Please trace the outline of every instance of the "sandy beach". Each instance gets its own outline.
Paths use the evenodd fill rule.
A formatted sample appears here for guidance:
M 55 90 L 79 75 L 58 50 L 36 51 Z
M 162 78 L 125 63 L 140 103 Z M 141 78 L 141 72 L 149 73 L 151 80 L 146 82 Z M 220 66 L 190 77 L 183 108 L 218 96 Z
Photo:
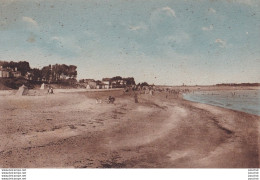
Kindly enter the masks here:
M 124 94 L 122 90 L 110 91 L 90 92 L 82 91 L 60 91 L 52 95 L 44 94 L 18 97 L 7 91 L 0 94 L 0 168 L 7 168 L 259 168 L 260 159 L 259 154 L 260 120 L 259 116 L 213 106 L 191 102 L 170 95 L 166 97 L 164 93 L 157 92 L 152 96 L 148 94 L 138 94 L 139 103 L 135 103 L 133 94 Z M 110 95 L 116 98 L 115 104 L 108 104 L 103 101 Z M 96 98 L 100 98 L 103 103 L 96 103 Z

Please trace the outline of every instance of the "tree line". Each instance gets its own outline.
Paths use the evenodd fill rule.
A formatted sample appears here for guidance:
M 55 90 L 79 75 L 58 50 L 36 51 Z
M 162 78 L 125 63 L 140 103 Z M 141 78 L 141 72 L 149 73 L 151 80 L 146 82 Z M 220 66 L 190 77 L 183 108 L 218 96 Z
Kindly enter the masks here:
M 57 82 L 68 79 L 76 79 L 77 77 L 77 66 L 73 65 L 59 64 L 45 66 L 40 69 L 41 68 L 31 68 L 29 62 L 25 61 L 15 62 L 11 61 L 11 62 L 4 61 L 0 61 L 0 65 L 4 68 L 9 68 L 13 69 L 17 68 L 17 71 L 20 71 L 22 76 L 30 80 L 37 81 L 56 82 Z

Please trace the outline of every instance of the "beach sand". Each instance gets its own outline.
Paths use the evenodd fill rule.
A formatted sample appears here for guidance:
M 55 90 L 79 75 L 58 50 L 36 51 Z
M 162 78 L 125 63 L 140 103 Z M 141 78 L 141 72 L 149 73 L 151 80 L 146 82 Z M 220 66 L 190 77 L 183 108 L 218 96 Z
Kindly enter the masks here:
M 133 94 L 124 94 L 122 90 L 115 91 L 88 92 L 80 91 L 61 91 L 53 95 L 42 94 L 18 97 L 9 93 L 3 93 L 0 97 L 0 168 L 7 168 L 259 168 L 259 147 L 260 117 L 258 116 L 213 106 L 191 102 L 170 95 L 166 98 L 165 94 L 156 92 L 153 96 L 146 94 L 138 95 L 139 103 L 135 103 Z M 103 101 L 110 95 L 114 96 L 116 100 L 114 104 L 108 104 Z M 100 98 L 102 103 L 96 103 L 96 98 Z

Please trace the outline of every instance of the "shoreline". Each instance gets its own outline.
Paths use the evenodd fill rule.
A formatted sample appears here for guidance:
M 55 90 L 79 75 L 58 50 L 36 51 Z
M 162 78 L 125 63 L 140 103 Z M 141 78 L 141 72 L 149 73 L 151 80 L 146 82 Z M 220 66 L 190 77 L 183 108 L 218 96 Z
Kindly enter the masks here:
M 192 102 L 172 96 L 165 97 L 165 93 L 157 93 L 153 96 L 146 94 L 138 95 L 139 103 L 134 103 L 134 94 L 129 94 L 108 91 L 104 92 L 88 92 L 60 93 L 55 95 L 26 97 L 20 98 L 14 98 L 10 96 L 0 96 L 0 114 L 4 114 L 0 119 L 0 135 L 1 139 L 0 146 L 0 168 L 8 168 L 20 167 L 27 168 L 259 168 L 259 116 L 199 103 Z M 95 98 L 105 99 L 109 95 L 116 96 L 115 104 L 96 103 Z
M 233 107 L 232 105 L 234 104 L 228 104 L 231 106 L 227 106 L 222 103 L 226 103 L 224 102 L 215 102 L 216 100 L 215 101 L 214 97 L 208 102 L 207 100 L 203 102 L 202 100 L 198 99 L 197 100 L 192 98 L 193 97 L 183 97 L 186 95 L 188 96 L 189 94 L 192 95 L 191 91 L 190 93 L 186 93 L 182 94 L 182 98 L 185 100 L 192 102 L 201 103 L 201 104 L 205 104 L 217 107 L 221 107 L 222 108 L 236 111 L 241 112 L 247 113 L 253 115 L 260 116 L 259 112 L 251 112 L 255 110 L 253 109 L 243 109 L 243 107 L 241 108 Z M 238 91 L 245 91 L 243 90 L 235 90 Z M 201 91 L 204 92 L 211 92 L 209 91 Z M 256 91 L 254 90 L 250 89 L 250 91 Z M 230 90 L 223 90 L 226 91 L 232 91 Z M 221 91 L 217 91 L 215 92 L 219 92 Z M 234 91 L 233 89 L 232 92 Z M 218 93 L 217 95 L 219 95 Z

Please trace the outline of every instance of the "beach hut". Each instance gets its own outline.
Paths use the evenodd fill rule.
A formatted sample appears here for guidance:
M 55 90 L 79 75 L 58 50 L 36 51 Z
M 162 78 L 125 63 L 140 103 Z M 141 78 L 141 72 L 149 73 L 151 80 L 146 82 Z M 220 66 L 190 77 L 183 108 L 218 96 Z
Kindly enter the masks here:
M 19 87 L 18 91 L 16 92 L 16 96 L 21 96 L 28 95 L 28 91 L 29 91 L 27 87 L 25 85 L 21 85 L 23 86 Z
M 41 90 L 48 89 L 47 85 L 44 83 L 43 83 L 40 88 Z

